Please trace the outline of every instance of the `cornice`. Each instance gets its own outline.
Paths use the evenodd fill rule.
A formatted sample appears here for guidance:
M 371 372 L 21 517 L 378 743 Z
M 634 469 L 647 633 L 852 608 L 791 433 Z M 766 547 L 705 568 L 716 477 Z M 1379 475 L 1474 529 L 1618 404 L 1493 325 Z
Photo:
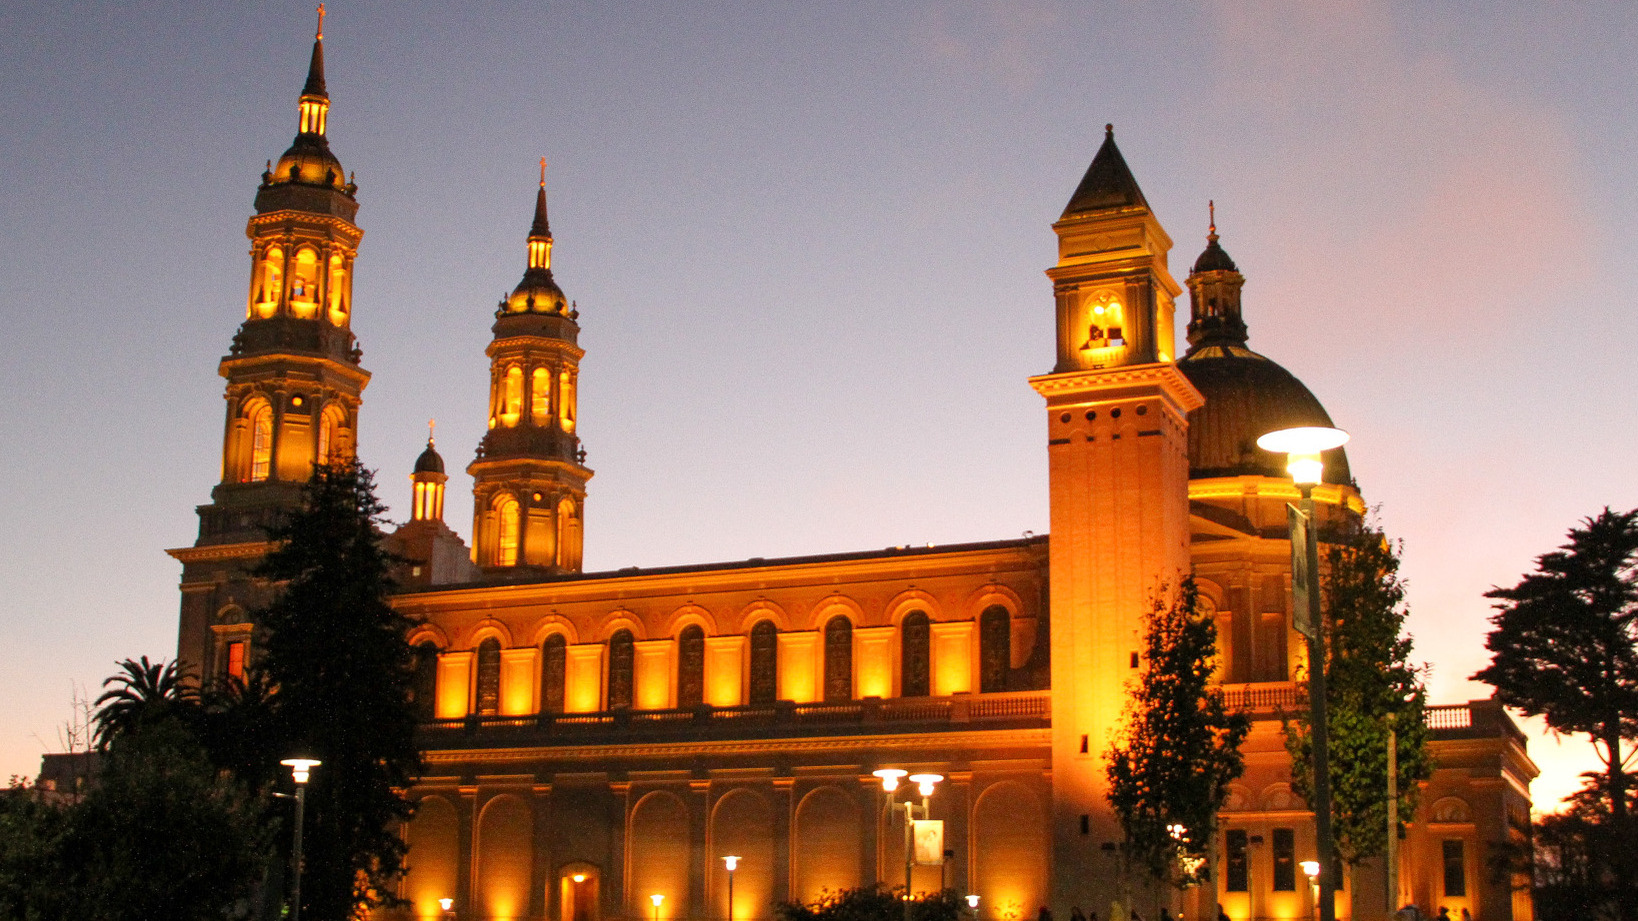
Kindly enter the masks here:
M 200 546 L 170 549 L 164 552 L 185 564 L 201 562 L 251 558 L 265 555 L 277 549 L 279 543 L 266 541 Z
M 1129 398 L 1137 394 L 1121 394 L 1121 390 L 1159 389 L 1179 410 L 1186 413 L 1204 405 L 1205 399 L 1173 362 L 1160 362 L 1092 370 L 1079 370 L 1035 376 L 1029 379 L 1030 385 L 1052 405 L 1063 398 L 1098 395 L 1106 399 Z
M 363 230 L 350 221 L 330 215 L 322 215 L 290 209 L 252 215 L 247 221 L 247 235 L 254 237 L 256 229 L 283 223 L 293 223 L 331 227 L 342 231 L 351 237 L 354 246 L 362 240 Z

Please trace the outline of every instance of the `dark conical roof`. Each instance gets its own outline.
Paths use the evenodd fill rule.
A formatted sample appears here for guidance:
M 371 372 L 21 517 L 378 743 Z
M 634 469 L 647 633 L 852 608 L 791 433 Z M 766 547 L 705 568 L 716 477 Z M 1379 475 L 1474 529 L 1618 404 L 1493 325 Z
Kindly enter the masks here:
M 433 442 L 429 439 L 427 446 L 415 463 L 412 473 L 436 473 L 441 474 L 445 473 L 445 466 L 440 454 L 435 449 Z
M 547 212 L 546 190 L 544 180 L 542 178 L 537 194 L 532 225 L 530 231 L 530 237 L 551 237 Z
M 1106 126 L 1106 137 L 1062 214 L 1063 218 L 1105 210 L 1133 207 L 1148 207 L 1146 200 L 1114 140 L 1112 124 Z
M 301 95 L 308 96 L 318 96 L 327 98 L 327 91 L 325 82 L 322 37 L 322 33 L 315 40 L 311 56 L 308 76 Z

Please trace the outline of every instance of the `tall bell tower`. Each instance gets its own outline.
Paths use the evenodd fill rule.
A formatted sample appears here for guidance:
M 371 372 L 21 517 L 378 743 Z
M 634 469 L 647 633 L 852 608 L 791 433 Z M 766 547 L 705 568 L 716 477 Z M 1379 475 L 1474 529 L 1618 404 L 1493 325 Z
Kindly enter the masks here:
M 1112 126 L 1055 227 L 1059 245 L 1058 263 L 1047 271 L 1056 299 L 1057 361 L 1053 372 L 1030 380 L 1047 402 L 1050 503 L 1050 572 L 1054 906 L 1107 906 L 1114 895 L 1115 864 L 1102 844 L 1120 841 L 1119 826 L 1108 804 L 1104 757 L 1125 703 L 1125 683 L 1134 677 L 1144 611 L 1185 575 L 1189 565 L 1187 416 L 1203 399 L 1173 363 L 1173 301 L 1182 291 L 1166 266 L 1172 241 L 1155 217 L 1116 145 Z
M 327 136 L 328 99 L 323 60 L 323 5 L 307 74 L 298 102 L 298 133 L 291 147 L 263 173 L 246 231 L 250 241 L 250 273 L 244 319 L 218 369 L 226 381 L 226 410 L 220 483 L 212 490 L 211 503 L 199 507 L 200 529 L 195 546 L 170 552 L 184 563 L 179 657 L 204 676 L 240 669 L 247 660 L 251 626 L 244 613 L 264 600 L 248 574 L 266 552 L 265 529 L 282 513 L 297 506 L 315 465 L 349 461 L 354 457 L 360 396 L 371 375 L 358 365 L 361 354 L 351 329 L 353 267 L 362 233 L 356 225 L 356 188 L 329 147 Z
M 553 278 L 551 266 L 553 239 L 549 226 L 543 158 L 532 225 L 527 239 L 527 269 L 514 291 L 500 301 L 492 329 L 494 337 L 486 352 L 491 360 L 491 382 L 486 433 L 468 470 L 474 478 L 474 562 L 493 575 L 521 571 L 555 573 L 581 571 L 585 488 L 593 472 L 585 466 L 577 430 L 578 362 L 585 352 L 577 346 L 579 316 Z

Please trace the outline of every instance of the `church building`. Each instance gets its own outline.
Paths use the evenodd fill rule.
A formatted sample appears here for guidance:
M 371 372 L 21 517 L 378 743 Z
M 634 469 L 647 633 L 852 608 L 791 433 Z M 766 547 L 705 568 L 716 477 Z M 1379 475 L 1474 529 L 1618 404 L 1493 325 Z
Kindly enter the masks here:
M 940 775 L 926 803 L 943 825 L 943 863 L 914 866 L 911 888 L 976 894 L 980 921 L 1107 911 L 1119 888 L 1118 824 L 1106 799 L 1105 754 L 1138 668 L 1144 611 L 1190 570 L 1219 632 L 1222 687 L 1231 706 L 1253 716 L 1244 770 L 1222 811 L 1215 882 L 1182 905 L 1190 918 L 1223 909 L 1233 921 L 1310 918 L 1314 897 L 1298 866 L 1315 855 L 1312 813 L 1293 791 L 1278 713 L 1302 709 L 1305 645 L 1292 627 L 1286 505 L 1299 495 L 1281 460 L 1254 446 L 1271 429 L 1333 423 L 1318 399 L 1290 373 L 1250 348 L 1240 272 L 1213 230 L 1181 285 L 1168 266 L 1172 246 L 1109 131 L 1052 227 L 1059 245 L 1037 316 L 1056 330 L 1056 353 L 1028 383 L 1041 395 L 1051 534 L 968 544 L 591 573 L 581 563 L 591 479 L 578 429 L 579 314 L 555 279 L 544 172 L 534 198 L 521 281 L 493 312 L 486 431 L 467 467 L 475 503 L 469 545 L 442 518 L 447 466 L 431 440 L 412 468 L 412 519 L 389 537 L 407 563 L 393 604 L 414 619 L 425 772 L 414 784 L 404 908 L 378 913 L 399 920 L 455 917 L 468 921 L 751 921 L 770 917 L 773 903 L 907 877 L 904 822 L 876 771 Z M 248 226 L 250 269 L 242 320 L 218 369 L 227 386 L 221 479 L 200 511 L 198 542 L 170 553 L 182 563 L 179 658 L 203 675 L 240 675 L 257 653 L 251 616 L 270 590 L 248 574 L 269 549 L 264 527 L 298 502 L 314 465 L 353 457 L 369 375 L 353 333 L 353 271 L 362 240 L 355 186 L 328 144 L 322 32 L 314 44 L 294 144 L 262 174 Z M 1403 844 L 1395 903 L 1489 921 L 1529 921 L 1529 894 L 1489 865 L 1498 848 L 1528 834 L 1530 763 L 1523 736 L 1496 702 L 1477 701 L 1429 707 L 1436 766 Z M 1385 918 L 1385 876 L 1380 859 L 1350 871 L 1337 897 L 1339 918 Z M 1333 449 L 1313 495 L 1322 518 L 1364 514 L 1344 451 Z M 1186 326 L 1173 321 L 1186 286 Z

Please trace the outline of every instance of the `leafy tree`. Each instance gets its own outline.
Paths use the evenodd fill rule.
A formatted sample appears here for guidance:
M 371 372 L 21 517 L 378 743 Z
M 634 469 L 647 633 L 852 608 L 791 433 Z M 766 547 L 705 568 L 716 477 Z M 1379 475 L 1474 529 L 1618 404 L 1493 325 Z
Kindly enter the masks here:
M 121 671 L 103 682 L 105 692 L 96 699 L 94 742 L 99 750 L 106 750 L 115 739 L 142 726 L 174 718 L 192 719 L 200 701 L 196 687 L 176 662 L 152 662 L 145 655 L 139 660 L 127 659 L 118 664 Z
M 0 792 L 0 917 L 22 921 L 58 916 L 52 904 L 60 887 L 56 872 L 58 844 L 65 822 L 66 809 L 61 806 L 45 802 L 38 791 L 14 777 L 9 788 Z
M 1587 812 L 1583 818 L 1603 824 L 1628 845 L 1608 853 L 1616 879 L 1638 879 L 1638 851 L 1629 845 L 1638 835 L 1631 806 L 1634 783 L 1630 767 L 1638 734 L 1638 510 L 1618 514 L 1607 508 L 1569 532 L 1567 544 L 1536 559 L 1536 569 L 1511 588 L 1493 588 L 1486 596 L 1497 600 L 1486 645 L 1492 656 L 1491 664 L 1472 677 L 1495 686 L 1499 700 L 1528 714 L 1542 716 L 1553 732 L 1589 734 L 1604 768 L 1598 783 L 1608 807 L 1603 813 Z M 1638 919 L 1638 891 L 1629 886 L 1621 890 L 1621 917 Z
M 1108 756 L 1109 798 L 1124 828 L 1126 854 L 1157 880 L 1175 879 L 1181 886 L 1197 882 L 1216 830 L 1217 815 L 1231 782 L 1243 772 L 1243 758 L 1238 749 L 1250 729 L 1246 715 L 1228 712 L 1221 690 L 1211 684 L 1217 656 L 1215 624 L 1199 610 L 1197 589 L 1192 577 L 1187 577 L 1170 603 L 1157 597 L 1147 615 L 1142 671 L 1130 697 L 1120 733 Z
M 903 921 L 905 914 L 904 887 L 889 887 L 879 883 L 869 886 L 824 893 L 811 903 L 789 902 L 779 903 L 774 908 L 774 921 Z M 910 899 L 911 921 L 960 921 L 966 913 L 966 902 L 952 890 L 945 889 L 937 893 L 927 893 Z
M 1326 632 L 1325 660 L 1330 774 L 1334 839 L 1342 858 L 1350 864 L 1387 853 L 1387 742 L 1390 725 L 1396 737 L 1399 822 L 1413 819 L 1420 782 L 1431 776 L 1433 765 L 1427 748 L 1428 734 L 1424 717 L 1426 694 L 1421 668 L 1410 661 L 1413 640 L 1403 632 L 1409 614 L 1403 581 L 1398 574 L 1400 549 L 1371 522 L 1352 517 L 1324 537 L 1322 567 L 1321 604 Z M 1286 725 L 1286 744 L 1292 759 L 1293 788 L 1306 799 L 1312 796 L 1311 726 L 1305 711 Z
M 1584 787 L 1570 798 L 1567 808 L 1558 813 L 1544 816 L 1536 823 L 1532 837 L 1535 905 L 1541 921 L 1599 921 L 1619 918 L 1618 909 L 1638 881 L 1620 876 L 1611 855 L 1632 848 L 1632 838 L 1621 833 L 1610 819 L 1613 805 L 1602 775 L 1590 774 Z M 1638 803 L 1638 799 L 1629 788 L 1627 808 L 1629 814 Z
M 413 656 L 405 635 L 412 622 L 389 605 L 391 555 L 383 549 L 379 527 L 384 509 L 375 496 L 371 474 L 356 462 L 317 469 L 305 489 L 305 504 L 269 533 L 280 544 L 259 569 L 259 575 L 284 585 L 277 598 L 256 615 L 263 630 L 261 666 L 273 687 L 273 737 L 289 754 L 303 748 L 324 763 L 313 772 L 307 798 L 302 915 L 315 921 L 344 921 L 362 908 L 391 902 L 395 880 L 403 871 L 406 847 L 397 830 L 412 810 L 401 793 L 421 766 L 412 735 L 417 722 L 410 701 Z

